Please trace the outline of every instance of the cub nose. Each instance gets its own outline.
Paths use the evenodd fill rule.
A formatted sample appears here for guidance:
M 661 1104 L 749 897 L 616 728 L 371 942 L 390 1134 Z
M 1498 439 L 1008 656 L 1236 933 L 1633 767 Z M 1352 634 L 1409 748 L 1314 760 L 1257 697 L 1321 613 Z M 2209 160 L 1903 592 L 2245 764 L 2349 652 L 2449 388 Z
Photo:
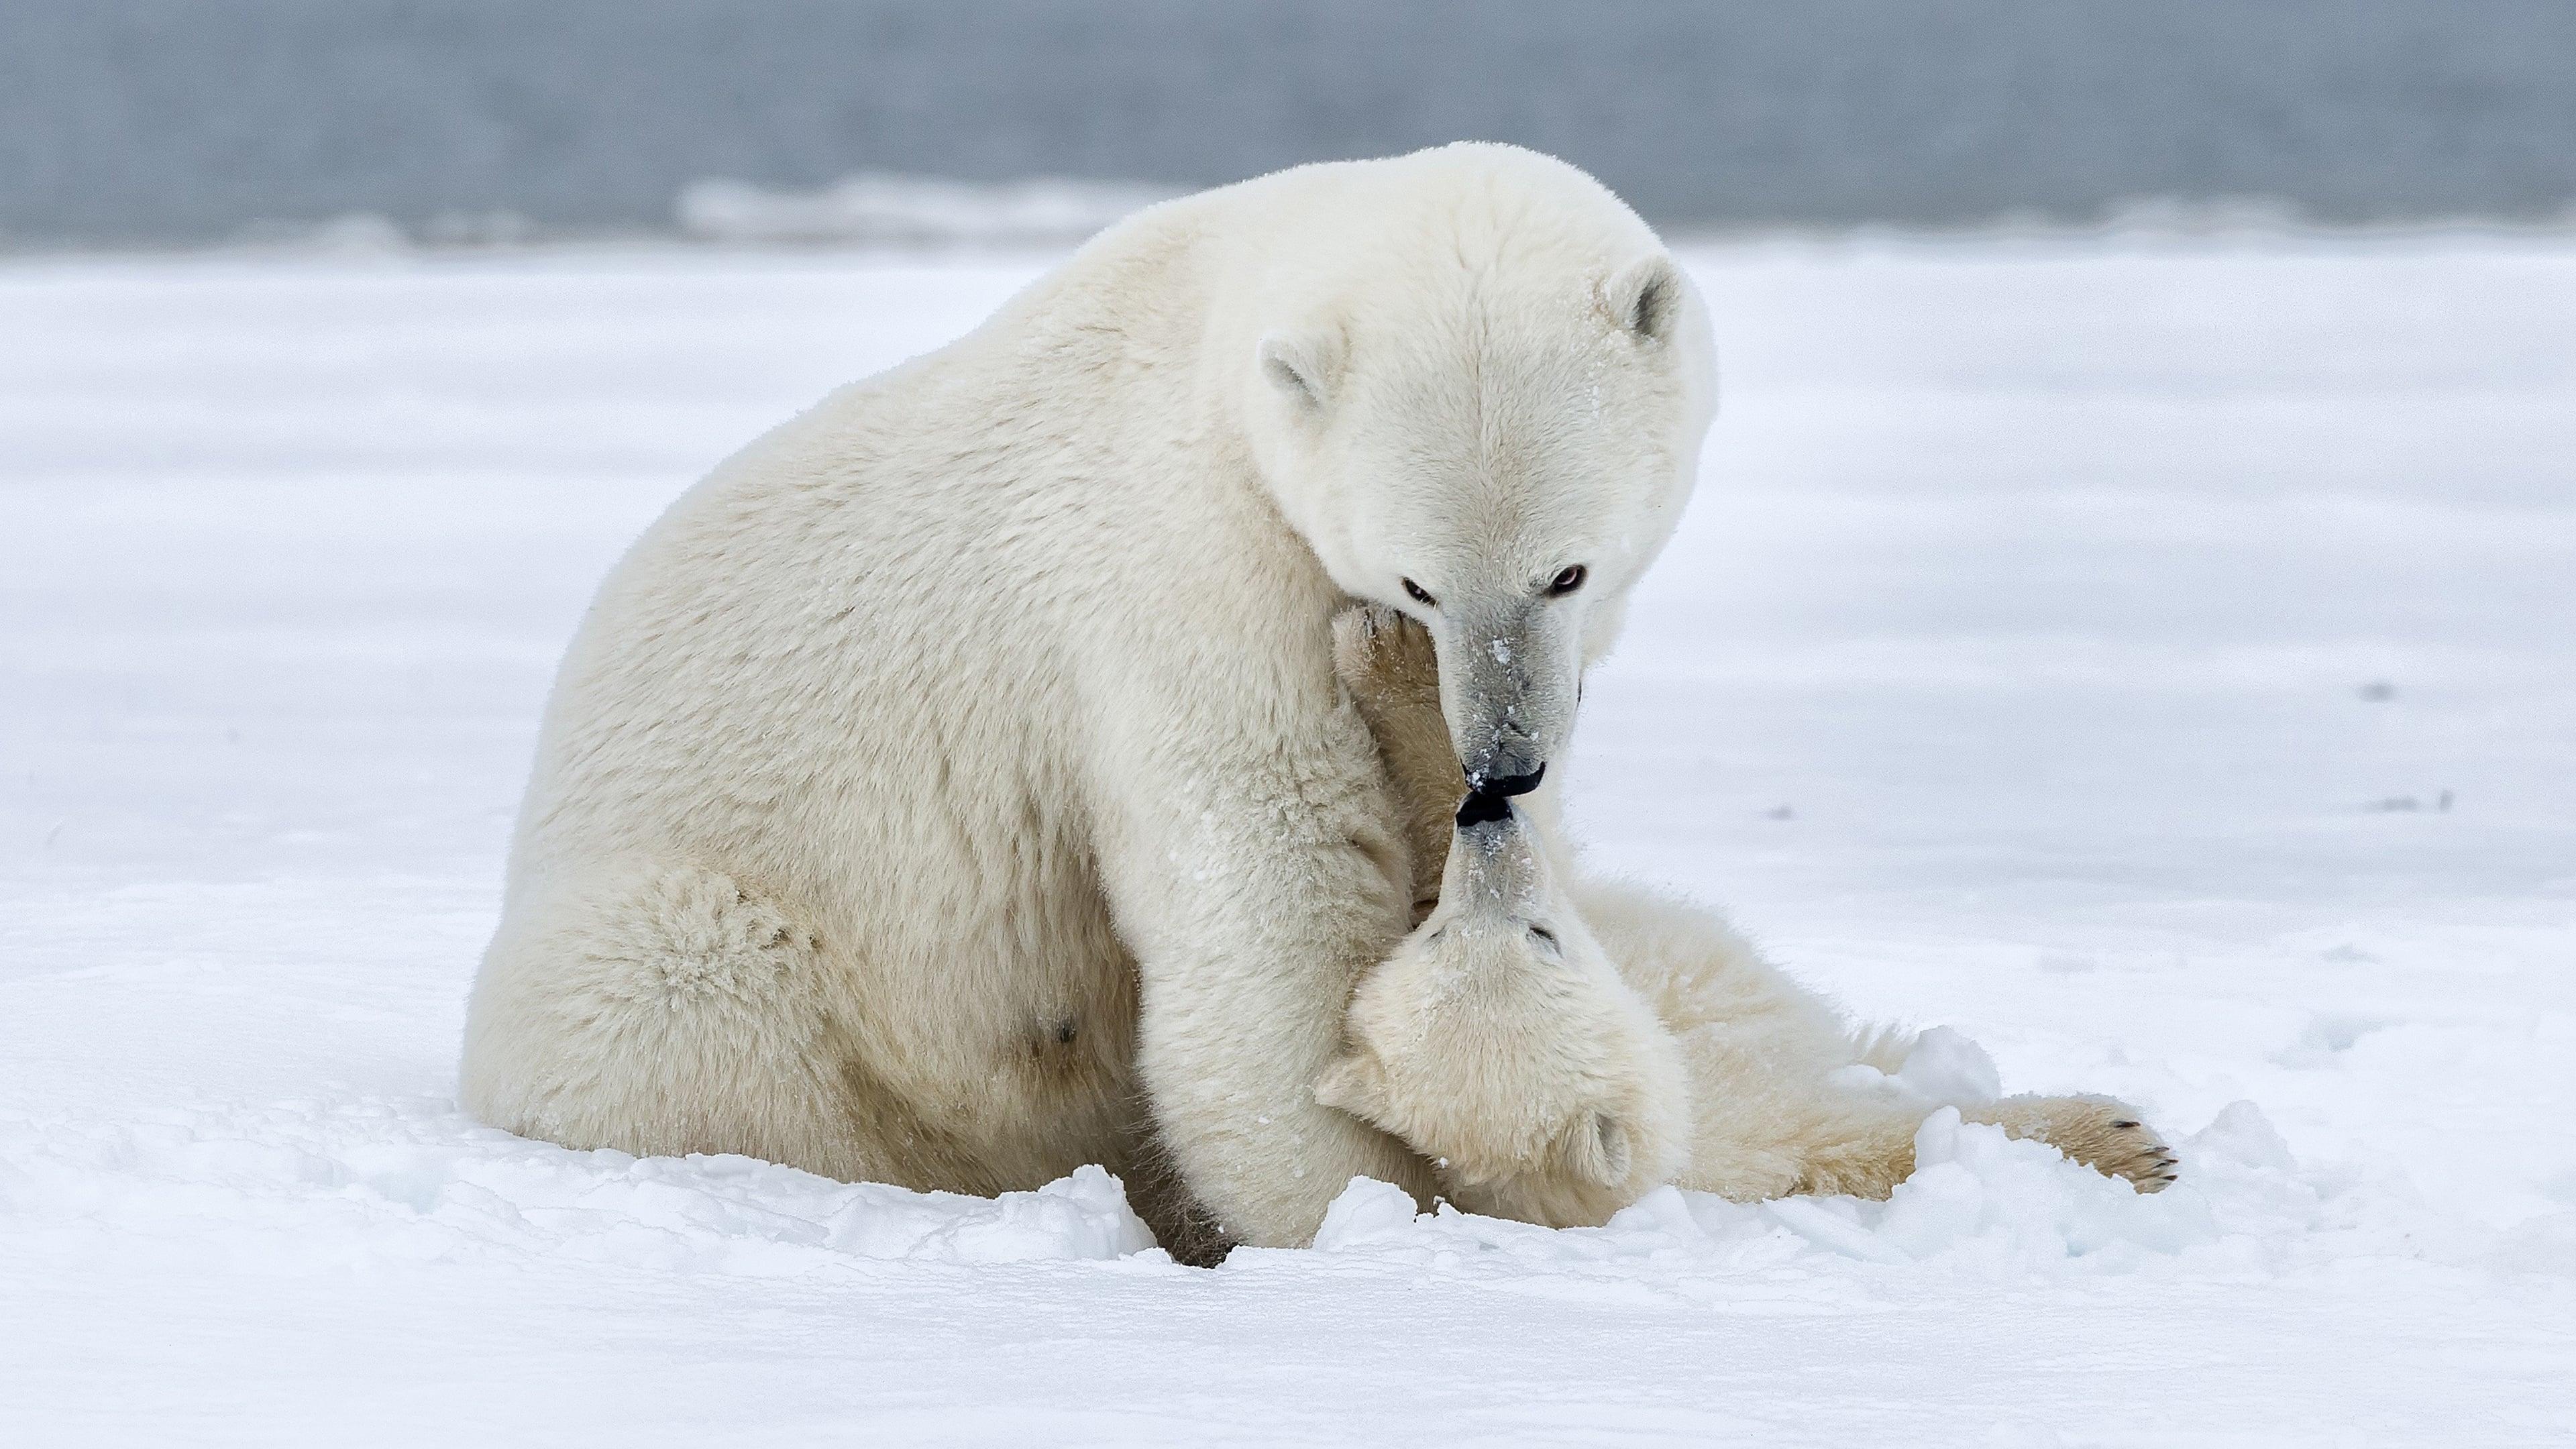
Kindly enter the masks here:
M 1513 813 L 1510 798 L 1530 793 L 1538 787 L 1546 769 L 1542 764 L 1537 769 L 1492 780 L 1480 788 L 1472 789 L 1462 802 L 1456 814 L 1456 829 L 1463 830 L 1508 820 Z

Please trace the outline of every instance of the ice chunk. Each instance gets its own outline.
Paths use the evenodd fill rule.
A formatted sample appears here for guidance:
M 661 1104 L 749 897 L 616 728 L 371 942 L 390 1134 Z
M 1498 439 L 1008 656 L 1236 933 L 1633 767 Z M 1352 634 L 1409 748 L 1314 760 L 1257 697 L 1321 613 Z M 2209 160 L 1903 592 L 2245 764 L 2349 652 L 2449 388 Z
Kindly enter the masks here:
M 1312 1245 L 1319 1251 L 1337 1251 L 1404 1232 L 1412 1226 L 1418 1214 L 1417 1204 L 1402 1188 L 1366 1177 L 1354 1177 L 1329 1207 Z

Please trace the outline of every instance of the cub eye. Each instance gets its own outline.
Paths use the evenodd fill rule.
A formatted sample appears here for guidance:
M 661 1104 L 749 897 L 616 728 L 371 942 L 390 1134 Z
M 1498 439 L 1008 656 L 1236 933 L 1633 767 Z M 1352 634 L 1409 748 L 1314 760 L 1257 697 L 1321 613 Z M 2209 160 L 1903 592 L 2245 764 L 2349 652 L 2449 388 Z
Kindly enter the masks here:
M 1558 939 L 1554 933 L 1543 926 L 1532 924 L 1526 927 L 1528 935 L 1541 942 L 1552 951 L 1558 949 L 1559 945 Z
M 1546 591 L 1550 596 L 1563 596 L 1578 590 L 1588 578 L 1588 568 L 1579 564 L 1566 567 L 1551 580 Z
M 1410 578 L 1402 578 L 1401 583 L 1406 594 L 1415 601 L 1426 607 L 1436 607 L 1436 599 Z

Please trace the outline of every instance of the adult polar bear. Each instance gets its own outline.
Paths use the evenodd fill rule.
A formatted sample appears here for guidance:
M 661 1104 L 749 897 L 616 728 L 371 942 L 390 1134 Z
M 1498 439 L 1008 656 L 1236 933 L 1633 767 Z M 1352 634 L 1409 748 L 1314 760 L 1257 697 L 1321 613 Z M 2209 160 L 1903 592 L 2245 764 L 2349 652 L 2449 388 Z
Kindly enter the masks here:
M 1630 589 L 1677 522 L 1715 402 L 1702 305 L 1645 224 L 1594 180 L 1516 148 L 1466 144 L 1389 160 L 1306 167 L 1153 208 L 1106 232 L 959 342 L 834 394 L 724 463 L 649 530 L 607 580 L 561 669 L 515 842 L 503 918 L 473 995 L 462 1072 L 467 1107 L 486 1122 L 580 1147 L 746 1153 L 840 1177 L 985 1193 L 1033 1186 L 1094 1160 L 1179 1189 L 1139 1204 L 1168 1233 L 1188 1201 L 1227 1240 L 1302 1244 L 1354 1174 L 1432 1191 L 1430 1168 L 1400 1142 L 1315 1100 L 1355 984 L 1408 930 L 1411 867 L 1375 745 L 1334 676 L 1331 618 L 1352 597 L 1411 611 L 1436 634 L 1444 711 L 1466 772 L 1496 794 L 1532 789 L 1569 732 L 1582 664 L 1608 646 Z

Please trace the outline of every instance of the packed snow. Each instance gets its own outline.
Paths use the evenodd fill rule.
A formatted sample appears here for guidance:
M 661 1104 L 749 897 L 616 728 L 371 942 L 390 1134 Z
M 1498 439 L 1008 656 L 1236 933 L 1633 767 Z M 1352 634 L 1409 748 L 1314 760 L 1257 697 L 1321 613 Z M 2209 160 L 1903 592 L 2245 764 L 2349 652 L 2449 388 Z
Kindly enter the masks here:
M 1569 793 L 1594 860 L 1722 902 L 1776 956 L 1868 1017 L 1939 1027 L 1881 1086 L 1924 1106 L 1917 1173 L 1890 1199 L 1735 1204 L 1664 1188 L 1599 1229 L 1558 1232 L 1413 1207 L 1383 1184 L 1352 1184 L 1309 1251 L 1241 1250 L 1215 1271 L 1172 1265 L 1100 1171 L 993 1200 L 833 1182 L 753 1160 L 572 1152 L 478 1126 L 453 1101 L 458 1030 L 551 667 L 602 570 L 656 510 L 717 458 L 828 388 L 955 336 L 1048 256 L 630 251 L 20 260 L 0 265 L 0 1441 L 32 1444 L 879 1443 L 2552 1443 L 2576 1429 L 2576 238 L 1748 242 L 1687 252 L 1719 316 L 1728 394 L 1700 496 L 1588 697 Z M 1957 1107 L 2032 1089 L 2121 1094 L 2178 1144 L 2181 1184 L 2151 1197 L 1958 1117 Z

